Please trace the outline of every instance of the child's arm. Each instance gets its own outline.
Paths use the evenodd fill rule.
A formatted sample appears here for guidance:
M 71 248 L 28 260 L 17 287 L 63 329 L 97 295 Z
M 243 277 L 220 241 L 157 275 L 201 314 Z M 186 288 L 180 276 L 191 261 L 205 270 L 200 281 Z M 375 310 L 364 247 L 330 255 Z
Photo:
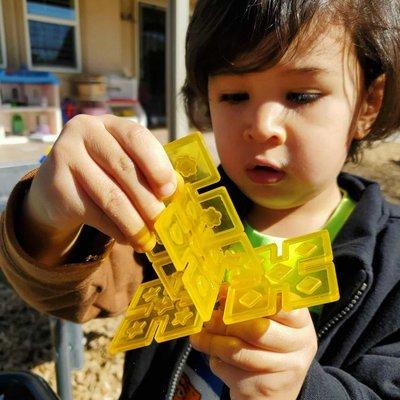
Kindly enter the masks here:
M 133 259 L 133 247 L 141 251 L 153 240 L 148 228 L 164 207 L 160 197 L 169 194 L 162 191 L 162 185 L 171 184 L 170 190 L 174 192 L 175 174 L 160 143 L 145 128 L 112 116 L 97 117 L 79 116 L 67 124 L 49 156 L 32 180 L 28 177 L 15 188 L 1 221 L 2 235 L 0 250 L 0 263 L 9 280 L 24 299 L 40 310 L 69 319 L 86 320 L 101 315 L 118 313 L 126 306 L 134 290 L 142 278 L 142 269 Z M 111 238 L 118 242 L 113 247 Z
M 231 398 L 237 400 L 259 400 L 263 399 L 276 400 L 296 400 L 302 387 L 308 370 L 317 351 L 317 338 L 308 309 L 299 309 L 289 313 L 281 312 L 270 318 L 261 318 L 231 325 L 224 325 L 222 321 L 222 311 L 214 311 L 213 317 L 201 333 L 191 336 L 191 342 L 194 348 L 205 353 L 210 356 L 210 366 L 214 373 L 229 387 Z
M 138 125 L 110 115 L 99 117 L 82 116 L 74 118 L 67 124 L 46 160 L 40 168 L 32 183 L 23 208 L 23 219 L 25 227 L 25 233 L 21 238 L 25 246 L 31 250 L 35 258 L 50 264 L 57 263 L 55 259 L 46 260 L 53 252 L 48 249 L 57 248 L 61 257 L 68 251 L 83 224 L 91 226 L 122 243 L 129 244 L 139 251 L 148 250 L 147 246 L 151 237 L 149 229 L 164 207 L 161 198 L 172 195 L 176 186 L 176 177 L 170 162 L 162 146 L 148 130 Z

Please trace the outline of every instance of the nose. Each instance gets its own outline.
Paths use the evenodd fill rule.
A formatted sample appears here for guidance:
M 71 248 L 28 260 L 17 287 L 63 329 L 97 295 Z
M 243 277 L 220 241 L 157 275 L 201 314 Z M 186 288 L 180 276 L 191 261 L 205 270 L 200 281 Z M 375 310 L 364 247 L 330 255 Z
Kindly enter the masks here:
M 261 143 L 270 142 L 275 145 L 279 145 L 284 143 L 286 139 L 286 132 L 284 122 L 284 112 L 283 105 L 271 102 L 263 104 L 257 107 L 251 117 L 251 119 L 243 134 L 245 141 Z

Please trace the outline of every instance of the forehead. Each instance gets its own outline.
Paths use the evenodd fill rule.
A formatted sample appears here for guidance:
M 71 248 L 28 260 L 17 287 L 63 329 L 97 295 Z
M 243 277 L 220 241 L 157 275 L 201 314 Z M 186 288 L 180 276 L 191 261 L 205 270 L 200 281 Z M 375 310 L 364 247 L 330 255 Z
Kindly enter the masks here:
M 275 59 L 274 55 L 270 54 L 270 49 L 275 47 L 276 43 L 276 39 L 275 35 L 266 38 L 252 51 L 239 55 L 230 66 L 210 75 L 210 77 L 214 76 L 251 74 L 260 71 L 270 70 L 290 74 L 299 73 L 304 74 L 331 73 L 358 72 L 359 68 L 355 47 L 352 42 L 350 33 L 346 31 L 343 25 L 317 19 L 301 31 L 288 47 L 284 54 Z M 269 53 L 272 58 L 268 58 Z M 263 63 L 259 62 L 264 59 Z
M 300 73 L 343 73 L 357 70 L 357 56 L 349 34 L 343 26 L 330 24 L 323 30 L 319 28 L 315 29 L 311 32 L 306 32 L 300 35 L 291 45 L 288 50 L 276 66 L 283 74 Z
M 233 82 L 250 82 L 256 77 L 273 82 L 280 82 L 303 81 L 307 84 L 317 79 L 341 89 L 346 95 L 351 97 L 356 94 L 351 91 L 357 92 L 362 88 L 363 78 L 362 69 L 358 61 L 355 47 L 352 43 L 351 36 L 342 25 L 325 24 L 324 29 L 319 28 L 300 34 L 292 43 L 286 52 L 275 65 L 268 65 L 246 72 L 246 68 L 240 72 L 227 71 L 209 76 L 208 81 L 208 90 L 217 89 L 221 85 L 229 85 Z M 251 62 L 252 54 L 242 57 L 235 62 L 236 66 L 247 65 Z M 257 79 L 252 83 L 257 84 Z

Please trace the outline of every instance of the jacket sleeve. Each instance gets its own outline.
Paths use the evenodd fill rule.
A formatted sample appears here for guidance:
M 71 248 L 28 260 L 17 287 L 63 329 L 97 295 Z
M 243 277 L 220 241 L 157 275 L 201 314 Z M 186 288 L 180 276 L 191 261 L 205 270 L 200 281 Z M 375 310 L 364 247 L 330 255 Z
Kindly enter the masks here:
M 393 283 L 392 290 L 388 290 L 384 301 L 379 305 L 373 319 L 369 323 L 357 342 L 357 346 L 352 353 L 340 367 L 335 367 L 331 365 L 321 365 L 318 361 L 314 360 L 311 366 L 299 397 L 300 400 L 328 399 L 337 400 L 351 400 L 355 399 L 372 400 L 389 400 L 400 399 L 400 320 L 398 316 L 398 311 L 400 307 L 400 285 Z
M 100 232 L 88 226 L 84 226 L 73 248 L 66 265 L 51 266 L 40 264 L 27 253 L 18 242 L 17 229 L 24 229 L 19 224 L 18 218 L 24 196 L 29 189 L 32 178 L 31 174 L 21 180 L 16 186 L 11 194 L 5 212 L 1 215 L 0 226 L 0 266 L 8 281 L 19 295 L 30 305 L 40 311 L 65 319 L 77 322 L 84 322 L 97 317 L 113 316 L 122 312 L 127 306 L 134 292 L 142 280 L 142 266 L 136 261 L 131 247 L 114 243 L 111 239 Z
M 321 399 L 344 400 L 362 399 L 369 400 L 385 400 L 398 399 L 400 395 L 400 343 L 398 342 L 386 343 L 371 350 L 360 358 L 346 370 L 328 366 L 322 366 L 317 361 L 313 361 L 299 398 L 299 400 L 312 400 Z M 400 332 L 398 332 L 396 337 L 400 338 Z

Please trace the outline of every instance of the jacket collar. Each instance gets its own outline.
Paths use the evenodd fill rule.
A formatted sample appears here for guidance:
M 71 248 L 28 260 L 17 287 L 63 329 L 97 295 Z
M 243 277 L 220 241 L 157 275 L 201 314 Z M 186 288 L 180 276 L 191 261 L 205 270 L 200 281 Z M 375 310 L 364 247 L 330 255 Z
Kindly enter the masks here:
M 340 300 L 336 302 L 325 305 L 320 319 L 318 323 L 319 328 L 329 325 L 329 321 L 334 320 L 340 315 L 339 319 L 344 321 L 358 308 L 360 301 L 356 304 L 357 296 L 364 296 L 371 287 L 373 280 L 373 259 L 378 235 L 385 225 L 389 214 L 388 206 L 382 195 L 378 184 L 350 174 L 341 173 L 338 180 L 339 186 L 346 190 L 353 199 L 357 201 L 355 209 L 337 236 L 333 244 L 334 262 L 340 290 Z

